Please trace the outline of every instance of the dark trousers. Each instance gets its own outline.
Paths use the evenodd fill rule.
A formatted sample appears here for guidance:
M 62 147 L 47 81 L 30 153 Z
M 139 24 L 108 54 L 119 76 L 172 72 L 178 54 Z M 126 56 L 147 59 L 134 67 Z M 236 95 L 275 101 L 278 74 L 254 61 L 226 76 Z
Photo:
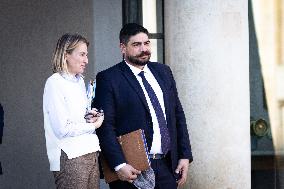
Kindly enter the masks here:
M 151 159 L 151 166 L 153 169 L 155 173 L 155 189 L 177 189 L 177 185 L 176 180 L 171 170 L 171 166 L 170 161 L 166 158 L 162 159 L 155 160 Z M 111 189 L 137 189 L 133 184 L 123 181 L 114 181 L 109 184 L 110 188 Z

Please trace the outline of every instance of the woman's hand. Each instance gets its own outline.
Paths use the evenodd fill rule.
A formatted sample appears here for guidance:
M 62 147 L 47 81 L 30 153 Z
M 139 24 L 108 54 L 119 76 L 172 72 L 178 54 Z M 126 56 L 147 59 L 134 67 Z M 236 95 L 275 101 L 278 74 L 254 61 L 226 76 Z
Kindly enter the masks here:
M 102 125 L 104 118 L 104 113 L 100 113 L 100 115 L 98 117 L 96 116 L 97 119 L 96 120 L 94 123 L 96 129 L 100 127 Z
M 104 115 L 103 110 L 97 110 L 96 108 L 92 108 L 92 110 L 88 111 L 88 113 L 85 117 L 86 121 L 89 123 L 94 123 L 94 125 L 96 129 L 100 127 L 101 126 L 104 119 Z

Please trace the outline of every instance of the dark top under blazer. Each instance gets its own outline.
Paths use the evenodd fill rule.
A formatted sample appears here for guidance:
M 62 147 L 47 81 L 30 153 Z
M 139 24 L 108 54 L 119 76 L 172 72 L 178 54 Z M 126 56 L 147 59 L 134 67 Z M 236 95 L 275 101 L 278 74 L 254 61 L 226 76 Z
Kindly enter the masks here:
M 116 139 L 116 137 L 142 128 L 145 132 L 147 142 L 149 150 L 151 146 L 153 138 L 153 132 L 151 115 L 141 86 L 129 67 L 124 61 L 110 68 L 97 74 L 96 81 L 96 95 L 92 107 L 101 108 L 104 110 L 105 118 L 103 124 L 96 132 L 99 138 L 102 151 L 104 155 L 109 163 L 110 167 L 114 169 L 114 167 L 126 161 L 123 155 L 121 148 Z M 149 62 L 147 65 L 157 80 L 163 92 L 165 109 L 167 121 L 167 125 L 169 130 L 171 141 L 171 151 L 172 171 L 176 169 L 178 163 L 178 159 L 188 159 L 192 162 L 192 154 L 185 117 L 178 95 L 174 79 L 170 68 L 164 64 Z

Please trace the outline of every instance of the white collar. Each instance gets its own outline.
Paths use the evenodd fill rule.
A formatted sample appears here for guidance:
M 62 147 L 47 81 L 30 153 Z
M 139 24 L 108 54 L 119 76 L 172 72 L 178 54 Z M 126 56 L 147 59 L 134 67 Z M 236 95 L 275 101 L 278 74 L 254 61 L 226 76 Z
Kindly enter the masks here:
M 144 66 L 143 70 L 140 69 L 128 63 L 124 60 L 126 64 L 126 66 L 127 64 L 135 76 L 139 76 L 137 75 L 142 71 L 147 74 L 148 73 L 150 73 L 150 70 L 147 64 Z
M 81 75 L 80 74 L 76 74 L 75 76 L 65 72 L 60 73 L 60 75 L 65 79 L 69 81 L 75 82 L 79 82 Z

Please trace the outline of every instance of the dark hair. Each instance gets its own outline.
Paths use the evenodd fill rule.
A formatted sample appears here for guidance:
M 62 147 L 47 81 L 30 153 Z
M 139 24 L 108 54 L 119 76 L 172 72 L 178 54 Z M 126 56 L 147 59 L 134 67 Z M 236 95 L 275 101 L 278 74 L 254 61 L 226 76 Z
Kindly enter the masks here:
M 146 33 L 144 34 L 149 35 L 149 33 L 147 29 L 140 25 L 135 23 L 128 23 L 127 25 L 126 23 L 120 31 L 119 40 L 120 38 L 120 43 L 127 44 L 129 40 L 130 37 L 135 35 L 139 33 Z

